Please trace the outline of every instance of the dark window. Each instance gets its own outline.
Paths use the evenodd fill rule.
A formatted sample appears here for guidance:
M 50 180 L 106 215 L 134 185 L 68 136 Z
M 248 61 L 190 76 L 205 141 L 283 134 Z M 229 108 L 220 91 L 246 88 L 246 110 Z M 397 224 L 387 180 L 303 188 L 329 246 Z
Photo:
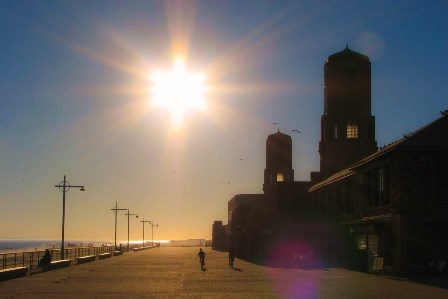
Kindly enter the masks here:
M 373 184 L 374 186 L 373 177 L 372 171 L 368 171 L 365 175 L 365 199 L 366 205 L 367 207 L 371 207 L 374 206 L 373 201 Z
M 388 192 L 388 190 L 387 167 L 382 167 L 377 170 L 377 199 L 378 205 L 386 205 L 389 203 Z
M 337 209 L 336 211 L 336 206 L 335 193 L 336 195 L 335 189 L 330 189 L 329 192 L 328 196 L 329 210 L 330 211 L 329 215 L 332 216 L 336 215 Z
M 350 181 L 345 184 L 344 196 L 345 194 L 345 213 L 348 214 L 349 214 L 353 213 L 354 209 L 353 196 L 352 191 L 353 193 L 353 182 L 350 182 Z
M 335 195 L 336 211 L 337 215 L 341 215 L 344 213 L 344 209 L 342 195 L 342 186 L 337 186 L 335 191 Z
M 366 203 L 368 207 L 374 207 L 383 206 L 389 204 L 388 189 L 388 183 L 387 166 L 383 166 L 378 168 L 377 168 L 366 173 Z
M 326 217 L 327 216 L 326 201 L 326 191 L 323 191 L 321 194 L 320 199 L 321 211 L 321 215 L 322 217 Z

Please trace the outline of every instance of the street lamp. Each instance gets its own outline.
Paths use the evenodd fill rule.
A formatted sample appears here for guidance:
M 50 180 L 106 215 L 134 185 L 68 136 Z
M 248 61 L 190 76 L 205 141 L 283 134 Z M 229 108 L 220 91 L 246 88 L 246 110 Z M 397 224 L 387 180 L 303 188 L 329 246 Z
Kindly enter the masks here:
M 118 209 L 117 201 L 115 207 L 110 210 L 116 211 L 115 212 L 115 243 L 114 243 L 115 245 L 114 250 L 118 249 L 117 248 L 117 215 L 118 211 L 124 210 L 125 211 L 129 209 L 119 208 Z
M 65 257 L 64 250 L 64 237 L 65 217 L 65 193 L 69 191 L 70 188 L 80 188 L 80 191 L 85 191 L 85 190 L 84 186 L 82 186 L 70 185 L 68 181 L 66 179 L 66 175 L 64 175 L 64 178 L 62 182 L 54 186 L 63 192 L 63 207 L 62 224 L 61 253 L 61 259 L 62 261 Z
M 128 246 L 127 250 L 129 253 L 129 247 L 130 249 L 129 244 L 129 216 L 135 216 L 133 215 L 137 216 L 135 217 L 138 218 L 138 214 L 135 214 L 130 213 L 129 209 L 128 209 L 126 214 L 125 215 L 127 216 L 128 220 Z
M 157 227 L 158 227 L 158 224 L 151 224 L 152 230 L 152 243 L 151 241 L 152 246 L 154 246 L 153 243 L 153 239 L 154 241 L 153 236 L 153 230 L 154 226 Z
M 144 227 L 145 223 L 147 223 L 151 224 L 151 221 L 145 221 L 144 219 L 141 221 L 139 222 L 142 222 L 143 228 L 143 240 L 142 247 L 146 247 L 143 245 L 145 244 L 144 239 Z

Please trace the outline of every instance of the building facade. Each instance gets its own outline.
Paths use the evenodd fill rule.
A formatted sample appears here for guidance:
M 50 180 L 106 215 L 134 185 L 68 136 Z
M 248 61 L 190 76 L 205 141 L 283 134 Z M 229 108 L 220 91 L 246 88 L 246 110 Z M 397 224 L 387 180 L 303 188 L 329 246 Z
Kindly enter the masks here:
M 263 194 L 239 194 L 230 199 L 228 207 L 229 217 L 224 236 L 219 237 L 236 248 L 238 257 L 270 264 L 281 263 L 288 266 L 336 266 L 371 272 L 380 271 L 397 274 L 404 274 L 417 269 L 425 269 L 439 273 L 447 271 L 448 251 L 448 220 L 448 137 L 448 118 L 446 109 L 440 118 L 382 149 L 377 149 L 375 138 L 375 120 L 371 113 L 371 65 L 368 57 L 347 48 L 328 57 L 324 69 L 324 113 L 321 119 L 321 140 L 319 144 L 320 171 L 311 173 L 311 181 L 294 181 L 294 171 L 292 167 L 292 146 L 291 137 L 279 131 L 268 136 L 266 143 L 266 167 L 264 173 Z
M 312 186 L 309 190 L 311 204 L 313 208 L 313 217 L 326 224 L 316 233 L 320 236 L 314 243 L 321 257 L 330 263 L 366 271 L 382 270 L 390 273 L 403 274 L 424 268 L 437 273 L 445 271 L 448 258 L 448 240 L 444 237 L 448 232 L 448 221 L 446 217 L 448 210 L 448 139 L 441 136 L 448 136 L 448 116 L 444 116 L 413 133 L 340 171 L 327 179 Z M 374 263 L 381 260 L 381 266 Z M 323 228 L 333 228 L 327 231 Z

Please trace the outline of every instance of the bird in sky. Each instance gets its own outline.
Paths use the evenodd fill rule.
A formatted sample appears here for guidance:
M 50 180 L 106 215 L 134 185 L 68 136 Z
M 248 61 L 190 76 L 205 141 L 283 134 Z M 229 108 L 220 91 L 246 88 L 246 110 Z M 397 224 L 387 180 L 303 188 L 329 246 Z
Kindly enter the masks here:
M 292 131 L 294 132 L 301 133 L 299 130 L 293 129 Z

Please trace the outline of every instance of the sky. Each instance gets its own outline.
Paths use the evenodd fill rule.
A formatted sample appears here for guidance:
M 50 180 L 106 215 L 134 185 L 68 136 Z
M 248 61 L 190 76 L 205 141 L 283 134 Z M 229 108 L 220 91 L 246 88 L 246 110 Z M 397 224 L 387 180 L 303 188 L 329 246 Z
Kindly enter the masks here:
M 328 56 L 346 47 L 369 56 L 372 66 L 372 112 L 376 120 L 376 139 L 379 146 L 387 145 L 439 117 L 440 111 L 448 108 L 448 20 L 446 16 L 448 1 L 296 1 L 81 1 L 18 1 L 2 0 L 0 4 L 0 239 L 59 239 L 61 235 L 62 211 L 62 192 L 56 187 L 66 174 L 69 184 L 85 186 L 85 193 L 73 187 L 66 194 L 65 240 L 114 240 L 114 205 L 139 215 L 130 217 L 130 240 L 138 240 L 151 238 L 151 226 L 143 220 L 155 223 L 153 239 L 211 238 L 212 221 L 221 220 L 227 224 L 227 203 L 237 193 L 262 193 L 266 138 L 278 130 L 292 136 L 295 180 L 309 180 L 310 171 L 319 171 L 320 118 L 323 112 L 323 67 Z M 203 74 L 207 86 L 204 109 L 187 110 L 181 125 L 174 126 L 168 110 L 151 104 L 151 74 L 159 70 L 171 70 L 176 57 L 182 57 L 189 73 Z M 117 239 L 127 240 L 127 218 L 121 210 L 118 214 Z

